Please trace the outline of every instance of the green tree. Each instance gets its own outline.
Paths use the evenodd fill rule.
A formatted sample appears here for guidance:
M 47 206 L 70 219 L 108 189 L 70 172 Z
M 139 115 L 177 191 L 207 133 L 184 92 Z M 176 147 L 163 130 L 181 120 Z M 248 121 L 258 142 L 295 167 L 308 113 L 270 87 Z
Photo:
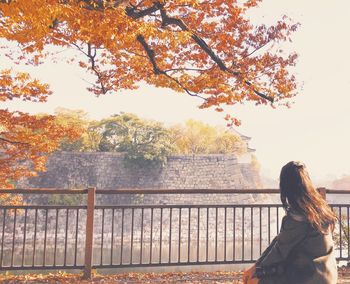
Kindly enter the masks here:
M 128 113 L 122 113 L 101 121 L 99 126 L 101 135 L 101 140 L 99 146 L 99 151 L 108 151 L 125 152 L 127 161 L 135 163 L 139 165 L 144 165 L 148 163 L 164 164 L 168 155 L 172 152 L 172 148 L 169 137 L 169 132 L 161 123 L 149 120 L 143 120 L 137 117 L 136 115 Z

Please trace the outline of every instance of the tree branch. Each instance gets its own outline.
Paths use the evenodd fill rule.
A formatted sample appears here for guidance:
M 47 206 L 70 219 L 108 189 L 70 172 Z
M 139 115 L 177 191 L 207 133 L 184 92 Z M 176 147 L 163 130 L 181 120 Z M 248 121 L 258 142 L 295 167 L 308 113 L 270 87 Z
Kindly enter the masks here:
M 149 15 L 155 11 L 159 10 L 161 15 L 162 21 L 161 27 L 163 28 L 169 25 L 174 25 L 179 27 L 183 31 L 188 31 L 192 33 L 191 37 L 200 47 L 218 66 L 222 71 L 229 73 L 241 79 L 242 79 L 241 73 L 232 69 L 227 67 L 225 64 L 219 57 L 208 45 L 204 40 L 193 31 L 191 31 L 187 25 L 180 19 L 168 16 L 165 9 L 163 4 L 159 2 L 155 2 L 152 6 L 143 10 L 138 11 L 136 7 L 132 7 L 128 6 L 125 13 L 134 19 L 138 19 L 145 16 Z M 154 55 L 154 51 L 150 49 L 144 39 L 140 34 L 137 39 L 143 46 L 146 51 L 151 62 L 152 63 L 155 74 L 159 74 L 160 71 L 165 75 L 176 81 L 180 86 L 182 84 L 178 80 L 166 74 L 165 71 L 161 71 L 158 67 L 155 61 Z M 255 94 L 268 101 L 273 102 L 273 98 L 266 95 L 256 90 L 251 82 L 243 79 L 243 81 L 247 86 L 252 87 Z M 141 37 L 142 37 L 143 41 L 139 39 Z M 188 93 L 188 89 L 186 92 Z
M 163 75 L 167 77 L 173 81 L 181 87 L 185 92 L 191 96 L 198 97 L 204 100 L 206 100 L 205 98 L 197 94 L 193 93 L 187 88 L 177 79 L 173 77 L 166 73 L 166 71 L 162 70 L 159 68 L 155 59 L 155 52 L 150 47 L 147 43 L 142 35 L 137 35 L 137 39 L 143 47 L 147 54 L 148 58 L 151 63 L 153 67 L 154 74 L 159 75 Z
M 136 20 L 140 18 L 144 17 L 153 13 L 159 10 L 158 6 L 158 2 L 155 2 L 152 6 L 143 10 L 137 10 L 137 7 L 133 6 L 127 6 L 125 9 L 127 15 L 132 18 Z
M 10 144 L 16 144 L 29 145 L 29 143 L 16 141 L 12 141 L 8 139 L 1 137 L 0 136 L 0 140 Z
M 193 71 L 202 72 L 209 71 L 214 68 L 215 65 L 209 68 L 204 69 L 194 68 L 173 68 L 164 70 L 164 72 L 171 72 L 188 71 Z
M 249 53 L 243 57 L 241 58 L 244 59 L 250 56 L 267 45 L 267 44 L 271 42 L 271 39 L 268 39 L 265 43 L 256 48 Z

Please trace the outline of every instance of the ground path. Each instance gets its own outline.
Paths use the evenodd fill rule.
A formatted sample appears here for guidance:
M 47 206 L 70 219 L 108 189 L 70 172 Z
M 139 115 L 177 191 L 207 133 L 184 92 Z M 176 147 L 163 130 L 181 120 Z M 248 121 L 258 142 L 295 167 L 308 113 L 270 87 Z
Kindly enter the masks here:
M 0 283 L 8 284 L 17 283 L 29 284 L 44 283 L 56 284 L 61 283 L 82 283 L 80 284 L 89 283 L 111 283 L 122 284 L 161 283 L 217 283 L 226 283 L 237 284 L 241 283 L 241 272 L 193 272 L 181 273 L 177 272 L 167 273 L 131 273 L 108 275 L 94 275 L 93 279 L 89 281 L 83 280 L 81 279 L 81 275 L 74 274 L 70 274 L 63 272 L 58 272 L 60 273 L 43 275 L 41 274 L 31 274 L 14 276 L 9 274 L 0 274 Z M 346 283 L 350 284 L 350 268 L 339 269 L 339 279 L 338 283 L 342 284 Z

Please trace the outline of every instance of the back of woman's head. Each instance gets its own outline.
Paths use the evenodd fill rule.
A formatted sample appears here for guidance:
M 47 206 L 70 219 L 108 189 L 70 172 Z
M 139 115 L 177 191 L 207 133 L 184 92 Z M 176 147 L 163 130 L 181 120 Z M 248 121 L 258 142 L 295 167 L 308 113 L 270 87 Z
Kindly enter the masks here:
M 281 200 L 284 207 L 287 211 L 292 210 L 304 215 L 315 229 L 323 233 L 327 232 L 330 225 L 332 229 L 336 220 L 336 216 L 322 196 L 319 193 L 312 183 L 308 173 L 304 164 L 292 161 L 286 164 L 282 169 L 280 175 L 280 186 Z

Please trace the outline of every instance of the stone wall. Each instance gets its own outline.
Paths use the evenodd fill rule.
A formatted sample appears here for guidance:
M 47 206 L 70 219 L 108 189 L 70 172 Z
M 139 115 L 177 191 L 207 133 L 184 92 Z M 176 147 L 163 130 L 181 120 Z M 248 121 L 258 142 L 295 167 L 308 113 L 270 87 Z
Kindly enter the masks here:
M 127 188 L 148 189 L 233 189 L 260 188 L 260 174 L 247 163 L 239 163 L 235 155 L 204 155 L 188 156 L 182 155 L 170 156 L 166 165 L 162 167 L 151 166 L 147 167 L 126 166 L 123 154 L 94 152 L 86 153 L 59 152 L 51 156 L 47 163 L 47 171 L 39 174 L 37 177 L 21 181 L 17 187 L 46 188 L 80 188 L 95 187 L 99 189 L 123 189 Z M 261 200 L 265 200 L 266 196 L 254 196 L 250 194 L 238 195 L 219 194 L 215 195 L 211 194 L 191 195 L 178 194 L 176 195 L 164 195 L 160 196 L 150 195 L 141 196 L 121 195 L 98 196 L 98 203 L 109 204 L 130 204 L 134 203 L 153 204 L 183 204 L 238 203 L 247 203 Z M 37 203 L 39 198 L 32 198 L 26 202 Z M 39 201 L 46 203 L 45 196 L 41 196 Z
M 126 166 L 124 160 L 123 154 L 117 153 L 110 153 L 92 152 L 88 153 L 72 152 L 59 152 L 50 157 L 47 164 L 47 171 L 30 180 L 22 181 L 18 187 L 71 188 L 94 187 L 99 189 L 142 188 L 167 189 L 221 189 L 228 188 L 232 189 L 243 188 L 260 188 L 260 180 L 258 172 L 252 168 L 250 164 L 244 164 L 238 163 L 236 155 L 198 155 L 192 156 L 178 155 L 170 156 L 166 165 L 162 167 L 150 166 L 141 168 L 136 166 Z

